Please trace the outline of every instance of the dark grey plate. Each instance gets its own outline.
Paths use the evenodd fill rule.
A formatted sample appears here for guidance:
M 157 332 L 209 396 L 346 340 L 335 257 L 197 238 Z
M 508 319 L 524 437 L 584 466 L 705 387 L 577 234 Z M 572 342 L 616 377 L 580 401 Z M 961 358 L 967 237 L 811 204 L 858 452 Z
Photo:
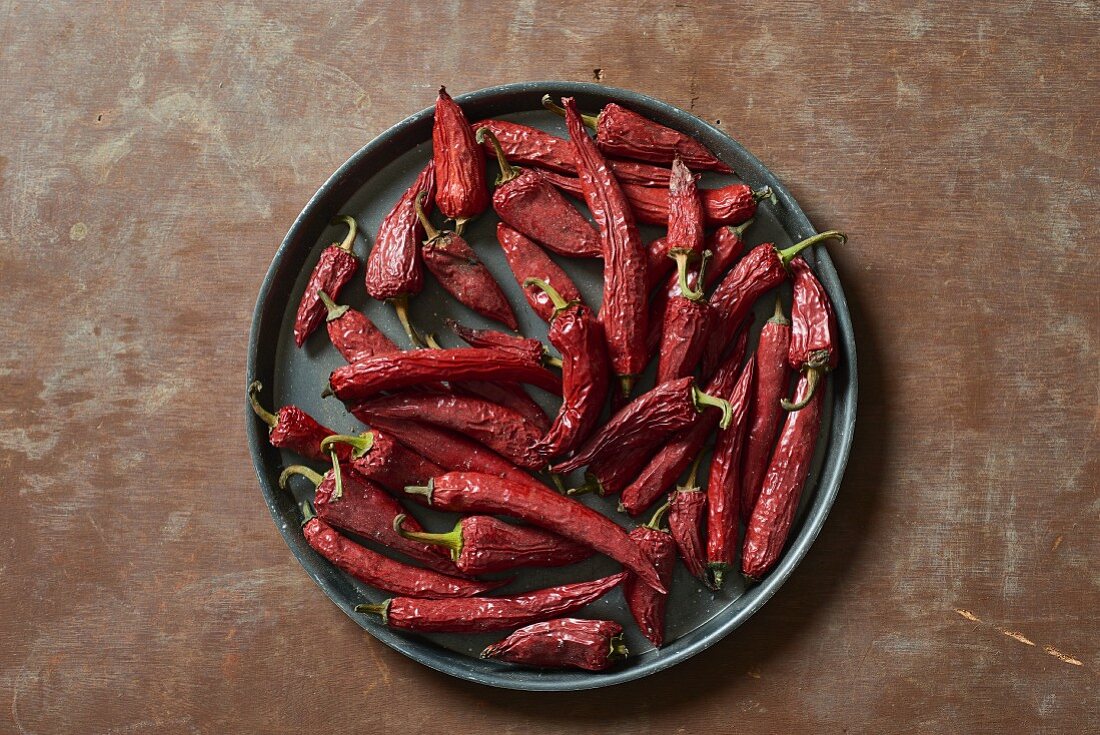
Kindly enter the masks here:
M 833 299 L 840 332 L 840 364 L 830 380 L 826 418 L 817 455 L 790 542 L 781 562 L 763 583 L 748 588 L 733 578 L 719 595 L 704 589 L 678 564 L 668 611 L 666 645 L 657 651 L 636 631 L 618 589 L 582 611 L 581 616 L 615 618 L 625 625 L 631 656 L 623 666 L 606 673 L 546 672 L 505 666 L 475 658 L 481 648 L 505 634 L 416 636 L 393 631 L 352 609 L 358 602 L 382 600 L 385 596 L 337 571 L 306 544 L 299 529 L 300 515 L 296 501 L 309 496 L 308 487 L 295 487 L 296 497 L 277 488 L 281 468 L 302 459 L 269 446 L 264 425 L 251 417 L 247 423 L 250 448 L 265 500 L 286 542 L 308 573 L 335 603 L 381 642 L 422 663 L 448 674 L 494 686 L 525 690 L 573 690 L 600 687 L 639 678 L 676 664 L 716 643 L 758 610 L 786 580 L 818 534 L 838 490 L 853 435 L 856 406 L 855 346 L 848 309 L 837 275 L 823 247 L 805 254 Z M 305 283 L 321 249 L 344 233 L 327 225 L 336 214 L 353 214 L 366 236 L 360 236 L 354 249 L 363 258 L 383 216 L 430 157 L 432 110 L 428 108 L 400 122 L 356 153 L 321 187 L 299 215 L 278 250 L 260 290 L 251 328 L 246 383 L 257 378 L 265 384 L 264 403 L 277 406 L 294 402 L 334 429 L 351 432 L 363 430 L 335 399 L 320 399 L 330 371 L 342 362 L 321 329 L 301 351 L 293 347 L 292 322 Z M 541 110 L 541 95 L 575 96 L 582 110 L 595 111 L 609 101 L 617 101 L 659 122 L 693 135 L 730 165 L 753 187 L 772 186 L 779 204 L 764 204 L 747 236 L 749 245 L 771 241 L 783 246 L 815 233 L 813 228 L 790 194 L 757 159 L 719 130 L 681 110 L 636 93 L 585 83 L 540 82 L 499 86 L 456 97 L 470 120 L 502 116 L 564 135 L 562 120 Z M 500 253 L 494 234 L 496 218 L 490 212 L 470 225 L 467 238 L 499 280 L 511 300 L 525 334 L 544 339 L 547 327 L 528 309 Z M 459 343 L 442 329 L 442 319 L 448 315 L 473 326 L 494 326 L 455 302 L 428 278 L 428 287 L 412 301 L 412 317 L 421 328 L 438 332 L 446 345 Z M 608 559 L 599 558 L 558 570 L 527 570 L 501 594 L 601 576 L 617 569 Z M 360 273 L 340 298 L 362 309 L 393 338 L 403 335 L 391 308 L 366 298 Z M 601 274 L 597 263 L 559 260 L 577 282 L 590 306 L 600 302 Z M 415 513 L 432 530 L 449 530 L 454 518 L 416 508 Z M 615 497 L 587 501 L 627 526 L 634 524 L 615 510 Z M 757 307 L 757 328 L 771 313 L 772 300 L 765 297 Z M 732 179 L 707 175 L 703 183 L 712 186 Z M 658 230 L 643 230 L 647 242 Z

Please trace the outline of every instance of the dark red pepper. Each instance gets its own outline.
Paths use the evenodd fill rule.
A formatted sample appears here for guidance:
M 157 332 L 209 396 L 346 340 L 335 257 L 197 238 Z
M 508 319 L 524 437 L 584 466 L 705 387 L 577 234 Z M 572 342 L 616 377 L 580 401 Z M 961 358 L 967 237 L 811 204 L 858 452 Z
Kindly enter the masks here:
M 676 545 L 680 557 L 688 571 L 697 579 L 705 580 L 705 543 L 702 536 L 702 522 L 706 507 L 706 495 L 697 483 L 697 474 L 702 454 L 698 454 L 695 460 L 687 480 L 672 493 L 669 503 L 669 511 L 668 515 L 669 531 Z
M 623 582 L 623 594 L 629 608 L 642 633 L 657 647 L 662 646 L 664 639 L 665 616 L 668 594 L 657 592 L 650 587 L 641 583 L 631 574 Z M 653 565 L 666 589 L 670 587 L 676 559 L 676 545 L 670 534 L 660 529 L 659 524 L 668 507 L 667 503 L 656 511 L 648 523 L 633 530 L 629 535 L 644 552 Z
M 357 224 L 353 217 L 343 215 L 332 223 L 345 222 L 348 226 L 349 230 L 344 240 L 339 243 L 334 243 L 323 250 L 311 274 L 299 305 L 294 324 L 294 335 L 296 346 L 301 348 L 306 340 L 320 325 L 325 317 L 326 309 L 319 296 L 319 292 L 323 290 L 334 298 L 352 278 L 359 266 L 359 261 L 351 251 L 357 231 Z
M 557 669 L 564 668 L 576 668 L 588 671 L 603 671 L 630 654 L 623 641 L 621 624 L 608 620 L 588 620 L 572 618 L 559 618 L 523 627 L 502 640 L 487 647 L 481 652 L 480 658 L 497 660 L 532 667 Z
M 324 290 L 319 290 L 318 295 L 327 312 L 326 324 L 329 337 L 333 345 L 344 358 L 349 363 L 375 355 L 396 352 L 400 349 L 364 314 L 347 306 L 335 303 Z
M 386 433 L 376 429 L 356 436 L 344 435 L 332 435 L 322 442 L 322 450 L 326 451 L 335 444 L 347 444 L 350 454 L 346 460 L 354 473 L 377 484 L 397 497 L 408 497 L 404 492 L 404 487 L 411 484 L 422 484 L 437 476 L 444 474 L 447 470 L 409 449 Z
M 481 381 L 468 381 L 454 387 L 455 392 L 477 396 L 491 402 L 496 403 L 511 409 L 522 415 L 525 419 L 544 433 L 551 427 L 551 421 L 538 403 L 526 392 L 522 386 L 512 383 L 493 383 Z M 547 362 L 552 365 L 552 360 Z
M 293 405 L 283 406 L 274 414 L 269 412 L 259 403 L 258 394 L 263 387 L 260 381 L 253 381 L 248 388 L 248 398 L 254 412 L 269 428 L 269 440 L 272 446 L 292 451 L 306 458 L 326 463 L 329 459 L 328 454 L 320 449 L 320 444 L 325 438 L 336 433 L 318 422 L 301 409 Z M 341 450 L 340 458 L 345 460 L 348 455 L 347 450 Z
M 444 323 L 464 341 L 472 347 L 495 349 L 512 352 L 531 361 L 537 361 L 548 362 L 547 350 L 541 342 L 535 339 L 488 329 L 478 329 L 465 326 L 454 320 L 447 318 Z
M 478 144 L 461 108 L 441 85 L 436 103 L 433 130 L 433 157 L 437 179 L 436 204 L 444 216 L 455 221 L 455 231 L 460 236 L 466 223 L 489 208 L 490 200 L 485 173 L 486 162 L 482 148 Z
M 585 472 L 585 482 L 581 486 L 567 490 L 568 496 L 595 492 L 601 496 L 613 495 L 623 491 L 646 465 L 651 450 L 644 447 L 640 450 L 635 449 L 619 453 L 607 453 L 591 462 Z
M 808 390 L 800 401 L 792 403 L 783 398 L 782 407 L 789 411 L 800 410 L 811 400 L 818 388 L 822 375 L 836 368 L 840 356 L 835 346 L 836 322 L 827 293 L 804 259 L 798 259 L 790 263 L 792 282 L 792 300 L 791 339 L 788 354 L 789 365 L 807 377 Z
M 579 290 L 566 273 L 537 245 L 522 234 L 502 223 L 497 224 L 497 237 L 510 268 L 517 282 L 522 286 L 531 279 L 538 279 L 547 283 L 554 287 L 566 301 L 581 301 Z M 523 286 L 525 297 L 531 307 L 539 317 L 548 322 L 554 317 L 554 307 L 547 294 L 535 286 Z

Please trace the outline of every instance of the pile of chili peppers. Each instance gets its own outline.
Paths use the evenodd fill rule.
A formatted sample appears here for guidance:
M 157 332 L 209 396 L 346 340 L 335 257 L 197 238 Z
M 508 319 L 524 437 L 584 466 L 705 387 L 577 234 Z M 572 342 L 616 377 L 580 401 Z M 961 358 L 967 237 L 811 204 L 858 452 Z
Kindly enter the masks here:
M 641 634 L 659 648 L 666 640 L 665 603 L 677 591 L 676 562 L 707 588 L 718 590 L 739 572 L 749 582 L 765 577 L 782 558 L 817 447 L 829 372 L 839 365 L 836 323 L 826 291 L 800 252 L 843 234 L 824 232 L 784 249 L 769 243 L 746 247 L 743 237 L 770 189 L 755 190 L 739 182 L 706 188 L 699 178 L 733 171 L 696 140 L 615 104 L 583 114 L 574 99 L 544 100 L 544 106 L 566 117 L 566 139 L 512 121 L 468 121 L 462 108 L 441 87 L 435 110 L 432 158 L 383 219 L 364 262 L 366 293 L 395 307 L 411 349 L 406 351 L 362 313 L 336 301 L 361 264 L 354 251 L 361 223 L 346 214 L 333 221 L 348 228 L 343 240 L 323 250 L 304 289 L 292 332 L 298 348 L 325 333 L 343 360 L 324 389 L 367 428 L 339 434 L 294 406 L 265 409 L 259 381 L 249 385 L 248 402 L 268 429 L 271 444 L 294 455 L 279 484 L 313 490 L 313 503 L 303 503 L 303 538 L 318 555 L 363 584 L 399 596 L 357 607 L 391 627 L 420 632 L 512 632 L 483 650 L 483 658 L 525 666 L 603 671 L 628 656 L 621 621 L 577 619 L 575 613 L 618 587 Z M 448 323 L 466 346 L 445 348 L 413 324 L 408 301 L 423 289 L 426 269 L 455 300 L 508 332 Z M 522 568 L 567 567 L 599 554 L 623 566 L 617 574 L 504 596 L 489 596 Z M 557 257 L 601 260 L 605 278 L 600 308 L 585 304 L 575 284 L 548 251 Z M 520 334 L 515 309 L 525 304 L 549 326 L 548 343 Z M 461 514 L 451 528 L 425 529 L 409 503 Z M 516 283 L 504 289 L 477 253 L 500 247 Z M 610 519 L 575 497 L 587 492 L 620 495 L 621 518 Z M 468 222 L 497 215 L 496 242 L 467 242 Z M 561 397 L 549 416 L 523 385 Z M 758 305 L 772 317 L 750 338 L 753 311 Z M 668 228 L 647 244 L 637 222 Z M 583 469 L 585 480 L 566 490 L 566 473 Z M 641 391 L 642 372 L 655 365 L 656 382 Z M 649 521 L 628 530 L 619 522 L 645 513 Z M 781 296 L 768 294 L 791 287 L 789 319 Z

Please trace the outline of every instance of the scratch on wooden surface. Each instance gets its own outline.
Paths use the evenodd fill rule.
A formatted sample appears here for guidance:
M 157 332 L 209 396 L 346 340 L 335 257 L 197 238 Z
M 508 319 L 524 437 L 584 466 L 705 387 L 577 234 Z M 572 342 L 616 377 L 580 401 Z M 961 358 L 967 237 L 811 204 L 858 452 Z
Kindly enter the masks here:
M 1035 647 L 1037 644 L 1021 632 L 1012 630 L 996 624 L 986 622 L 970 611 L 960 608 L 955 608 L 954 612 L 968 620 L 988 627 L 1026 646 Z M 1066 663 L 1077 666 L 1084 666 L 1084 662 L 1071 655 L 1062 652 L 1051 645 L 1044 645 L 1043 650 L 1048 654 Z
M 982 621 L 975 615 L 969 611 L 961 609 L 956 608 L 955 612 L 966 619 L 975 622 L 981 623 Z
M 1053 646 L 1047 644 L 1043 650 L 1048 654 L 1066 663 L 1077 666 L 1082 666 L 1084 665 L 1082 661 L 1068 654 L 1061 652 Z
M 1065 537 L 1060 533 L 1054 540 L 1050 549 L 1052 552 L 1056 551 L 1061 545 Z

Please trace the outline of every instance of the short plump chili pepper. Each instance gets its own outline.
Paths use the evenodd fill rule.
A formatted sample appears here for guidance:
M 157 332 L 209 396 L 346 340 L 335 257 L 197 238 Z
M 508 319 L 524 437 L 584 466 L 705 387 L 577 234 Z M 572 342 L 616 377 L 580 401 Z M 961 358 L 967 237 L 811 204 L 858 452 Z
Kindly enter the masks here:
M 643 450 L 634 449 L 619 453 L 608 453 L 593 460 L 586 469 L 584 484 L 568 490 L 567 495 L 578 495 L 594 492 L 602 496 L 613 495 L 623 491 L 646 465 L 651 450 L 643 447 Z
M 584 129 L 573 98 L 566 98 L 562 101 L 565 108 L 567 129 L 574 147 L 574 156 L 583 195 L 599 231 L 604 263 L 603 299 L 599 314 L 604 330 L 612 365 L 622 384 L 623 396 L 629 395 L 634 381 L 645 366 L 646 303 L 645 276 L 646 253 L 636 226 L 630 204 L 599 150 Z
M 477 133 L 478 141 L 487 140 L 493 146 L 501 172 L 493 194 L 493 209 L 503 222 L 549 249 L 561 255 L 576 257 L 602 257 L 602 252 L 599 237 L 595 229 L 567 199 L 537 171 L 530 169 L 517 169 L 510 165 L 497 140 L 487 128 L 480 128 Z
M 479 473 L 452 472 L 434 479 L 428 486 L 406 487 L 406 493 L 426 495 L 431 507 L 454 512 L 497 514 L 511 516 L 591 548 L 617 561 L 655 589 L 666 591 L 652 565 L 620 526 L 596 511 L 533 481 L 518 483 Z
M 692 468 L 686 481 L 673 492 L 670 499 L 668 517 L 669 531 L 676 545 L 679 556 L 690 573 L 698 579 L 705 580 L 705 543 L 702 536 L 702 522 L 706 507 L 706 495 L 701 489 L 697 481 L 698 468 L 702 457 L 701 452 L 692 464 Z
M 502 223 L 497 224 L 497 237 L 510 268 L 517 282 L 522 286 L 531 279 L 538 279 L 552 285 L 566 301 L 581 301 L 580 293 L 573 281 L 539 246 L 522 234 Z M 523 287 L 524 296 L 534 312 L 543 320 L 549 322 L 553 317 L 555 309 L 548 295 L 540 289 L 532 285 Z
M 803 258 L 791 262 L 792 290 L 791 338 L 788 353 L 788 364 L 807 377 L 808 390 L 800 401 L 792 403 L 783 398 L 781 402 L 783 408 L 789 411 L 800 410 L 811 400 L 821 381 L 822 375 L 836 368 L 840 357 L 835 344 L 836 322 L 827 293 Z
M 690 136 L 653 121 L 616 103 L 608 103 L 596 116 L 586 115 L 582 116 L 584 123 L 596 131 L 597 142 L 603 153 L 655 163 L 670 164 L 677 156 L 696 169 L 731 174 L 733 170 L 711 153 L 700 143 Z M 554 104 L 548 94 L 542 100 L 544 107 L 559 114 L 563 114 L 560 107 Z
M 446 319 L 445 322 L 450 329 L 471 347 L 497 349 L 514 352 L 530 361 L 541 361 L 548 364 L 552 364 L 548 357 L 546 347 L 538 340 L 513 334 L 509 334 L 493 330 L 470 328 L 452 319 Z
M 623 593 L 629 608 L 642 633 L 658 648 L 664 643 L 665 613 L 668 597 L 667 593 L 662 594 L 639 582 L 633 575 L 628 575 L 623 584 Z M 649 522 L 631 531 L 629 535 L 639 546 L 653 564 L 666 589 L 670 586 L 676 559 L 676 548 L 674 540 L 668 532 L 660 529 L 660 521 L 669 508 L 668 502 L 656 511 Z
M 720 589 L 724 581 L 724 576 L 734 563 L 740 518 L 740 463 L 752 393 L 755 361 L 751 358 L 742 372 L 730 401 L 735 415 L 730 425 L 718 434 L 711 464 L 707 490 L 707 561 L 709 581 L 713 589 Z
M 451 560 L 462 573 L 473 575 L 511 570 L 522 567 L 558 567 L 574 563 L 592 556 L 592 549 L 535 527 L 510 524 L 487 515 L 474 515 L 461 518 L 449 533 L 427 533 L 405 522 L 405 516 L 400 516 L 393 521 L 394 529 L 409 540 L 435 545 L 439 548 L 449 550 Z
M 623 640 L 622 626 L 612 620 L 590 620 L 571 618 L 559 618 L 523 627 L 506 638 L 485 648 L 479 656 L 483 659 L 491 659 L 531 667 L 554 669 L 576 668 L 588 671 L 604 671 L 630 654 Z
M 302 347 L 307 339 L 324 320 L 326 312 L 325 304 L 320 299 L 319 292 L 323 290 L 334 298 L 352 278 L 359 267 L 359 262 L 351 250 L 358 228 L 355 219 L 346 214 L 333 221 L 333 225 L 341 221 L 349 227 L 348 232 L 343 241 L 326 247 L 321 253 L 318 261 L 311 274 L 299 305 L 294 324 L 294 335 L 296 347 Z
M 261 381 L 253 381 L 248 388 L 248 399 L 254 412 L 269 428 L 269 442 L 276 448 L 287 449 L 309 459 L 326 463 L 330 458 L 320 447 L 322 440 L 336 433 L 318 422 L 303 410 L 293 405 L 282 406 L 274 415 L 262 407 L 259 401 L 258 394 L 263 388 Z M 340 458 L 344 460 L 347 456 L 347 450 L 341 450 Z
M 398 347 L 363 313 L 347 306 L 336 304 L 324 290 L 319 290 L 318 295 L 327 312 L 326 323 L 327 330 L 331 343 L 348 363 L 378 354 L 385 354 L 399 351 Z
M 430 211 L 435 193 L 435 167 L 430 161 L 411 186 L 406 190 L 383 220 L 367 259 L 365 279 L 366 292 L 374 299 L 392 303 L 404 329 L 414 346 L 422 346 L 418 335 L 411 325 L 408 314 L 408 297 L 419 294 L 423 287 L 423 271 L 420 250 L 424 235 L 415 208 L 419 193 L 427 194 L 420 204 L 425 212 Z
M 742 523 L 748 523 L 765 474 L 784 412 L 781 403 L 787 395 L 791 372 L 787 362 L 791 331 L 790 323 L 784 315 L 781 300 L 777 296 L 774 314 L 761 329 L 755 354 L 756 374 L 752 406 L 743 455 L 740 510 Z
M 479 215 L 489 207 L 490 200 L 485 171 L 485 157 L 482 148 L 478 144 L 461 108 L 441 85 L 436 103 L 433 130 L 433 157 L 437 179 L 436 205 L 446 217 L 455 221 L 455 232 L 461 236 L 467 221 Z
M 551 319 L 548 339 L 562 356 L 563 400 L 553 424 L 533 449 L 544 461 L 570 452 L 586 440 L 596 426 L 608 391 L 609 366 L 602 326 L 590 309 L 581 303 L 567 301 L 549 284 L 538 279 L 529 279 L 524 285 L 539 288 L 549 297 L 554 307 L 554 314 Z
M 518 322 L 506 297 L 492 274 L 480 260 L 473 250 L 457 232 L 436 230 L 423 213 L 418 199 L 415 206 L 423 228 L 428 238 L 422 247 L 422 256 L 425 264 L 443 288 L 464 305 L 485 317 L 502 323 L 514 330 L 518 329 Z
M 346 459 L 354 473 L 377 484 L 397 497 L 408 497 L 404 492 L 405 485 L 426 483 L 433 477 L 444 474 L 447 470 L 406 447 L 387 433 L 376 429 L 356 436 L 346 435 L 331 435 L 321 443 L 322 450 L 327 451 L 335 444 L 348 445 L 350 454 Z
M 383 623 L 392 628 L 423 632 L 484 632 L 510 629 L 566 615 L 598 599 L 622 582 L 625 573 L 620 573 L 595 580 L 542 589 L 511 597 L 486 597 L 439 600 L 397 597 L 377 603 L 358 604 L 355 611 L 380 615 Z

